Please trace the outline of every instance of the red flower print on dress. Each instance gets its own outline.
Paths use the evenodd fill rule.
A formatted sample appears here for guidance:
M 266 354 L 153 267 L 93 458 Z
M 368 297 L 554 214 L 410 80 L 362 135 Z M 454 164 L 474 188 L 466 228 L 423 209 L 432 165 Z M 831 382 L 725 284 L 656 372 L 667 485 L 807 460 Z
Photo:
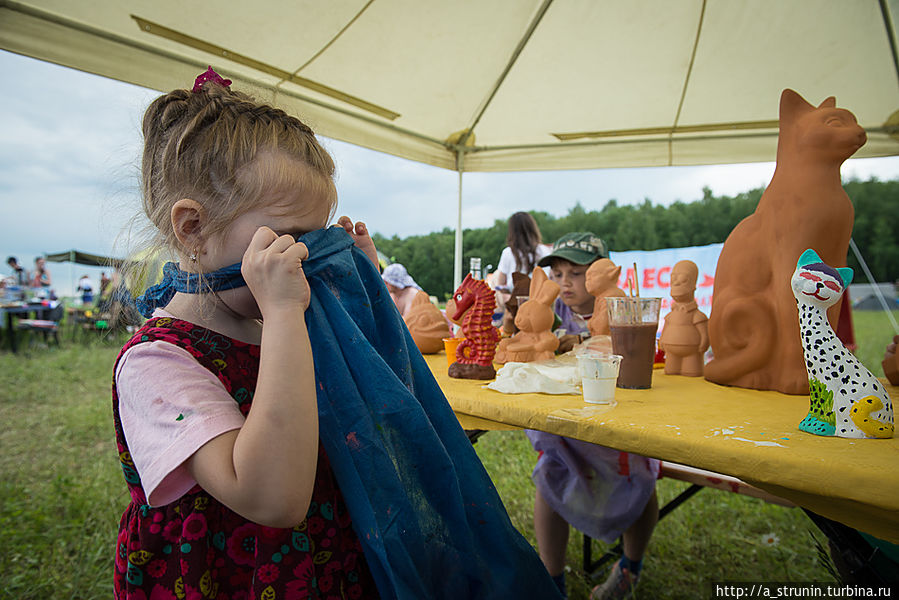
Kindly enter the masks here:
M 309 582 L 306 580 L 294 580 L 287 582 L 285 588 L 285 600 L 308 600 L 311 596 L 309 586 Z
M 258 531 L 259 535 L 264 539 L 271 540 L 278 539 L 283 535 L 283 530 L 278 528 L 274 528 L 260 525 Z
M 189 585 L 185 584 L 184 589 L 185 596 L 185 600 L 204 600 L 204 595 L 197 589 Z
M 152 561 L 147 565 L 146 570 L 149 576 L 155 578 L 161 577 L 165 574 L 167 566 L 166 561 L 162 559 L 157 559 Z
M 308 517 L 307 523 L 308 525 L 308 530 L 310 534 L 315 535 L 323 531 L 325 526 L 325 522 L 323 518 L 319 516 Z
M 159 584 L 156 584 L 150 594 L 149 600 L 177 600 L 177 597 L 174 592 L 166 588 Z
M 280 573 L 280 569 L 274 564 L 263 564 L 257 570 L 256 576 L 262 583 L 271 583 L 277 579 Z
M 237 527 L 227 541 L 227 551 L 229 556 L 235 563 L 249 566 L 253 565 L 255 552 L 256 538 L 258 527 L 252 523 L 246 523 Z
M 328 592 L 333 588 L 334 584 L 334 579 L 332 575 L 323 575 L 317 579 L 318 589 L 323 592 Z
M 197 540 L 202 538 L 207 533 L 207 523 L 204 514 L 199 512 L 193 512 L 184 519 L 182 533 L 183 537 L 188 540 Z
M 177 542 L 180 538 L 182 531 L 182 519 L 176 518 L 165 525 L 162 534 L 164 539 L 170 542 Z

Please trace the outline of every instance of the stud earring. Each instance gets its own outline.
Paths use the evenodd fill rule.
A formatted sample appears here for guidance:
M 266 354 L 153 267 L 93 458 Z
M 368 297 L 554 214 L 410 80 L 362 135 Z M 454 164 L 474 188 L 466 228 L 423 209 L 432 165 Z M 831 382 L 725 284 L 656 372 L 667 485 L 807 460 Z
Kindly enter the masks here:
M 192 262 L 197 262 L 197 255 L 196 251 L 192 251 L 189 256 L 189 260 Z

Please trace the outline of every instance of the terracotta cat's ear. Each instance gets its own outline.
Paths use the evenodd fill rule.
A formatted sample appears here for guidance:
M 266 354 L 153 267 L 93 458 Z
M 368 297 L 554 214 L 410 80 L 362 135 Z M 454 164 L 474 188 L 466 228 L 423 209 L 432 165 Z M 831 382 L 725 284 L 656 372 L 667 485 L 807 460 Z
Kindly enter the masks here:
M 620 278 L 621 270 L 622 266 L 618 266 L 613 272 L 613 276 L 615 281 L 617 282 Z
M 836 108 L 836 101 L 834 95 L 825 99 L 817 108 Z
M 816 108 L 809 103 L 796 92 L 788 88 L 783 90 L 780 101 L 779 111 L 781 122 L 788 121 L 796 115 Z

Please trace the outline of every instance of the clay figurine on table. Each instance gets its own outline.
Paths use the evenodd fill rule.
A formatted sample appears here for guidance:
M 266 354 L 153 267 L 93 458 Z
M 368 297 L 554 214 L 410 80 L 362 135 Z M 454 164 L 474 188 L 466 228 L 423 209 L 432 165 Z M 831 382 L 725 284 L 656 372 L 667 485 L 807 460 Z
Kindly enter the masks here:
M 527 275 L 516 272 L 512 274 L 513 287 L 510 293 L 503 293 L 509 298 L 504 301 L 505 311 L 503 321 L 503 332 L 511 336 L 518 332 L 518 328 L 514 324 L 514 319 L 517 313 L 519 297 L 527 297 L 529 293 L 530 279 Z
M 891 384 L 899 386 L 899 356 L 896 352 L 899 341 L 899 335 L 895 335 L 891 343 L 887 346 L 883 360 L 881 364 L 885 376 Z
M 500 334 L 492 324 L 492 317 L 496 304 L 495 294 L 483 280 L 473 278 L 469 272 L 456 290 L 453 296 L 447 303 L 446 312 L 452 322 L 461 326 L 461 334 L 465 339 L 456 347 L 456 361 L 449 366 L 448 375 L 455 378 L 474 379 L 493 379 L 496 374 L 492 364 Z
M 585 285 L 587 292 L 596 297 L 592 317 L 588 320 L 587 325 L 591 336 L 610 335 L 610 330 L 606 299 L 610 297 L 625 297 L 626 293 L 617 286 L 622 267 L 616 265 L 609 259 L 603 258 L 591 263 L 585 274 Z
M 422 354 L 435 354 L 444 348 L 443 338 L 451 337 L 450 326 L 438 307 L 433 304 L 427 294 L 423 291 L 419 291 L 413 299 L 408 311 L 403 318 L 417 347 Z
M 827 319 L 826 310 L 840 300 L 853 275 L 851 268 L 835 268 L 824 263 L 814 250 L 808 248 L 800 257 L 791 280 L 791 288 L 798 305 L 799 323 L 810 388 L 810 410 L 799 426 L 799 430 L 818 435 L 851 438 L 891 438 L 894 431 L 894 415 L 890 397 L 882 384 L 839 340 Z
M 673 301 L 671 310 L 665 318 L 665 322 L 658 345 L 665 353 L 665 374 L 699 377 L 703 375 L 704 365 L 704 353 L 709 348 L 708 317 L 698 309 L 694 296 L 698 272 L 696 264 L 688 260 L 682 260 L 675 264 L 670 276 L 670 293 Z
M 709 327 L 710 338 L 714 359 L 705 365 L 705 379 L 716 383 L 747 388 L 776 390 L 789 394 L 809 394 L 808 382 L 799 335 L 796 301 L 786 285 L 795 269 L 795 260 L 806 248 L 814 248 L 828 265 L 845 265 L 854 218 L 853 205 L 841 184 L 840 165 L 865 143 L 867 134 L 850 111 L 836 107 L 834 97 L 827 98 L 816 108 L 792 90 L 783 90 L 780 103 L 780 125 L 775 172 L 755 211 L 736 226 L 725 241 L 717 265 Z M 835 305 L 827 314 L 831 324 L 837 323 L 839 306 Z
M 552 359 L 560 341 L 551 330 L 555 317 L 552 306 L 560 291 L 559 285 L 549 280 L 542 268 L 536 267 L 532 274 L 529 292 L 529 300 L 519 307 L 514 323 L 520 331 L 510 338 L 502 338 L 496 351 L 495 362 L 503 364 L 509 362 L 528 362 Z
M 437 306 L 430 302 L 430 298 L 413 279 L 402 264 L 394 263 L 385 268 L 381 276 L 416 345 L 421 353 L 428 354 L 439 352 L 444 347 L 442 339 L 451 336 L 449 324 Z

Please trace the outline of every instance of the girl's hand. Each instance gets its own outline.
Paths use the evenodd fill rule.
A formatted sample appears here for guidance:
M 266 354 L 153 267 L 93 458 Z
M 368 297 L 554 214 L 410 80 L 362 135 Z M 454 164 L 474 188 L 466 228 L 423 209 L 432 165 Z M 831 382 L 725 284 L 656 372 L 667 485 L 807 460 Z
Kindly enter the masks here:
M 366 225 L 360 221 L 354 224 L 348 216 L 341 216 L 338 220 L 338 224 L 344 228 L 346 232 L 352 236 L 356 246 L 366 254 L 378 270 L 380 271 L 378 256 L 374 243 L 368 232 Z
M 243 257 L 241 272 L 258 305 L 263 317 L 269 311 L 285 308 L 294 310 L 298 307 L 304 312 L 310 301 L 310 288 L 302 268 L 302 261 L 308 257 L 308 249 L 304 243 L 298 242 L 290 235 L 277 235 L 270 227 L 262 226 L 257 229 Z

